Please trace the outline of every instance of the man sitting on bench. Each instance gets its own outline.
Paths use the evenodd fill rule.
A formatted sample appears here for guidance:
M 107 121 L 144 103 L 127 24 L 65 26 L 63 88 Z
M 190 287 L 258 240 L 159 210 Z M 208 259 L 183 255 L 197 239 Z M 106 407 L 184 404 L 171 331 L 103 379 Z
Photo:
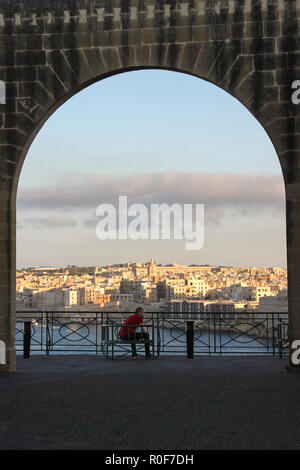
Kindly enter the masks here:
M 143 324 L 143 317 L 144 311 L 142 307 L 138 307 L 135 311 L 135 313 L 130 315 L 125 321 L 119 331 L 118 336 L 123 340 L 130 340 L 132 341 L 137 340 L 141 340 L 143 339 L 147 341 L 145 344 L 145 353 L 147 358 L 152 358 L 152 355 L 150 354 L 149 339 L 149 335 L 146 331 L 144 327 L 141 327 L 142 333 L 136 333 L 135 330 L 138 326 Z M 136 349 L 136 345 L 133 341 L 131 344 L 132 352 L 132 357 L 137 358 L 138 356 Z

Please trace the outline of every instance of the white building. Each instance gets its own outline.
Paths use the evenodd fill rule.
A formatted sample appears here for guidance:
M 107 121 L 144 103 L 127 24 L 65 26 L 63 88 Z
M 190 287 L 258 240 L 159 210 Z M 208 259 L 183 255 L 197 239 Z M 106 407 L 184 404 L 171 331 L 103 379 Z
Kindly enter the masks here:
M 77 290 L 67 289 L 68 290 L 64 290 L 63 297 L 64 305 L 65 307 L 69 307 L 73 305 L 77 305 L 78 303 L 78 295 Z

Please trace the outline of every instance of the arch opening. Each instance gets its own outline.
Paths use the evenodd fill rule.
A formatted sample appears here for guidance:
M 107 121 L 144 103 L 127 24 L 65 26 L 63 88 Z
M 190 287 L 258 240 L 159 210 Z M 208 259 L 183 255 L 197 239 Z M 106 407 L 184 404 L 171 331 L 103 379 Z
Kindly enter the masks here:
M 239 196 L 245 197 L 245 191 L 244 191 L 246 184 L 251 185 L 251 190 L 253 194 L 257 191 L 259 195 L 255 194 L 254 200 L 255 199 L 256 206 L 263 201 L 268 205 L 268 203 L 271 207 L 273 203 L 281 205 L 280 204 L 277 191 L 280 193 L 280 178 L 278 174 L 278 169 L 273 168 L 275 174 L 269 175 L 267 173 L 267 168 L 265 168 L 265 175 L 252 175 L 252 177 L 248 178 L 243 175 L 241 170 L 238 170 L 237 174 L 233 177 L 227 174 L 226 173 L 225 169 L 228 165 L 229 161 L 227 155 L 226 160 L 226 165 L 224 165 L 221 172 L 217 176 L 213 175 L 212 171 L 213 165 L 207 169 L 206 173 L 204 178 L 196 179 L 194 175 L 191 174 L 196 172 L 191 170 L 190 172 L 184 171 L 181 173 L 184 174 L 185 172 L 186 181 L 184 181 L 184 177 L 181 175 L 171 175 L 173 179 L 171 177 L 171 184 L 168 180 L 166 185 L 166 180 L 168 176 L 168 167 L 164 167 L 164 171 L 157 172 L 162 174 L 159 179 L 156 172 L 154 180 L 150 178 L 150 184 L 149 179 L 143 180 L 143 184 L 145 184 L 147 190 L 142 194 L 138 186 L 137 191 L 133 196 L 131 192 L 132 202 L 141 202 L 145 203 L 145 205 L 149 204 L 149 197 L 146 202 L 146 196 L 149 196 L 149 194 L 153 194 L 153 188 L 157 188 L 158 186 L 167 185 L 162 188 L 164 189 L 160 197 L 164 196 L 168 194 L 167 190 L 173 189 L 172 199 L 169 193 L 167 202 L 170 203 L 175 203 L 177 199 L 173 197 L 176 195 L 176 189 L 178 192 L 178 188 L 181 192 L 181 196 L 183 199 L 178 202 L 183 203 L 181 202 L 189 203 L 193 201 L 196 202 L 203 202 L 198 198 L 196 201 L 192 199 L 197 193 L 190 190 L 193 186 L 204 186 L 205 191 L 207 191 L 209 187 L 209 183 L 206 187 L 207 182 L 206 180 L 210 178 L 214 188 L 214 194 L 210 201 L 213 207 L 209 215 L 213 221 L 213 228 L 210 233 L 216 232 L 216 230 L 221 231 L 222 227 L 220 229 L 220 215 L 213 212 L 221 210 L 221 214 L 226 218 L 227 216 L 227 223 L 232 223 L 236 218 L 236 213 L 232 212 L 228 214 L 222 213 L 222 208 L 218 207 L 222 204 L 222 197 L 227 204 L 227 207 L 231 205 L 234 209 L 234 204 L 236 204 L 238 200 Z M 120 188 L 120 187 L 124 189 L 124 175 L 128 169 L 128 165 L 131 157 L 129 155 L 129 159 L 127 159 L 125 164 L 123 163 L 121 174 L 118 174 L 119 179 L 113 180 L 109 180 L 109 184 L 105 187 L 105 192 L 107 196 L 107 189 L 110 185 L 114 185 L 115 187 Z M 139 179 L 144 175 L 142 171 L 144 164 L 138 166 L 137 158 L 135 161 L 140 171 L 135 171 L 134 176 L 130 179 L 130 174 L 126 174 L 127 180 L 127 185 L 132 188 Z M 224 147 L 230 142 L 230 138 L 226 143 L 225 137 L 228 130 L 227 126 L 223 131 L 219 127 L 214 121 L 213 124 L 215 127 L 213 137 L 217 136 L 222 131 L 222 137 L 223 145 L 222 150 L 224 153 Z M 251 211 L 255 210 L 255 204 L 251 208 L 251 197 L 244 200 L 245 205 L 250 207 L 247 208 L 244 222 L 244 229 L 246 226 L 249 222 L 249 216 L 251 219 Z M 93 191 L 93 183 L 94 185 L 94 189 L 96 193 L 96 187 L 100 181 L 103 185 L 103 180 L 85 180 L 87 187 L 92 188 L 91 191 Z M 194 160 L 189 161 L 185 154 L 185 159 L 181 158 L 181 164 L 184 159 L 185 167 L 185 171 L 189 164 L 195 171 L 195 166 L 196 156 L 194 156 Z M 229 98 L 229 95 L 220 90 L 217 94 L 217 98 L 216 101 Z M 161 164 L 161 156 L 156 160 L 154 164 L 151 169 L 151 164 L 147 169 L 148 173 L 155 168 L 157 164 Z M 109 199 L 104 200 L 103 194 L 100 193 L 100 197 L 98 198 L 98 202 L 111 202 L 112 194 Z M 187 134 L 189 137 L 197 131 L 197 126 L 191 128 Z M 203 82 L 207 88 L 205 88 L 205 93 L 208 93 L 208 88 L 214 86 L 207 82 Z M 169 168 L 171 171 L 176 159 L 171 159 L 173 160 L 169 160 Z M 221 191 L 218 195 L 218 190 L 224 188 L 225 185 L 229 191 L 229 197 L 226 191 Z M 108 170 L 112 171 L 113 167 L 108 165 L 106 169 L 106 177 L 109 173 Z M 184 149 L 184 143 L 188 140 L 184 138 L 181 144 L 181 151 L 185 150 Z M 191 265 L 195 254 L 192 254 L 187 264 Z M 54 184 L 53 191 L 55 194 L 59 194 L 59 190 Z M 177 136 L 179 134 L 180 126 L 179 128 L 173 131 L 172 130 L 173 134 Z M 241 333 L 236 331 L 234 331 L 235 336 L 240 339 Z M 205 134 L 204 130 L 202 137 L 201 144 L 203 148 Z M 188 196 L 183 192 L 183 188 L 188 188 L 189 191 Z M 209 143 L 211 145 L 214 143 L 207 141 L 206 144 L 206 152 L 209 147 Z M 234 160 L 231 164 L 232 168 L 236 166 L 237 160 Z M 233 246 L 237 247 L 237 240 L 234 240 L 232 243 Z M 177 173 L 181 171 L 182 169 L 179 165 L 176 169 Z M 240 212 L 238 211 L 239 215 L 243 218 L 243 208 Z M 156 132 L 148 132 L 148 135 L 156 135 Z M 36 196 L 40 190 L 37 186 L 35 193 Z M 196 118 L 197 112 L 196 114 L 197 109 L 194 111 L 193 118 Z M 109 260 L 105 259 L 105 263 L 106 267 L 109 263 Z M 209 259 L 203 259 L 203 264 L 207 263 Z M 68 190 L 64 195 L 64 197 L 68 197 L 69 193 Z M 230 264 L 230 262 L 220 262 L 219 264 Z M 122 108 L 128 109 L 128 103 Z M 122 138 L 128 132 L 127 128 L 126 132 L 122 134 Z M 183 182 L 182 188 L 179 184 L 182 180 Z M 121 262 L 126 263 L 126 259 L 122 259 Z M 134 241 L 133 246 L 137 246 L 136 241 Z M 257 125 L 256 121 L 252 118 L 254 124 Z M 249 124 L 250 120 L 248 122 L 249 116 L 247 116 L 247 123 Z M 166 202 L 161 199 L 159 199 L 159 202 Z M 204 195 L 203 191 L 198 197 Z M 154 197 L 153 202 L 158 202 Z M 118 165 L 122 164 L 121 163 L 119 158 Z M 276 186 L 276 190 L 274 194 L 274 186 Z M 89 195 L 84 194 L 85 199 Z M 187 74 L 183 75 L 189 79 Z M 70 221 L 70 226 L 72 231 L 72 225 Z M 197 81 L 200 87 L 201 82 Z M 165 72 L 168 76 L 169 76 L 169 72 Z M 96 201 L 94 201 L 94 206 L 96 206 Z M 99 85 L 103 84 L 105 82 L 101 82 Z M 174 252 L 178 253 L 175 248 Z M 122 75 L 122 79 L 126 76 Z M 206 116 L 208 111 L 206 108 Z M 247 114 L 246 110 L 242 110 Z M 193 144 L 195 146 L 196 139 Z M 106 143 L 106 151 L 108 147 Z M 281 188 L 283 191 L 283 183 Z M 75 188 L 71 188 L 71 192 Z M 95 219 L 94 221 L 94 229 L 95 227 Z M 251 298 L 250 293 L 248 299 Z M 105 114 L 102 107 L 102 112 Z M 152 141 L 148 140 L 149 144 Z M 101 145 L 104 145 L 102 140 Z M 211 158 L 206 159 L 211 161 Z M 139 261 L 136 258 L 135 262 Z M 116 265 L 118 260 L 115 260 Z M 156 115 L 153 113 L 152 117 Z M 238 128 L 241 130 L 242 126 Z M 217 161 L 220 163 L 221 159 Z M 239 235 L 242 234 L 240 230 Z M 253 237 L 253 230 L 251 234 Z M 163 128 L 164 132 L 167 131 Z M 223 233 L 225 233 L 224 230 L 223 226 Z M 217 262 L 213 263 L 214 264 L 218 264 Z M 86 141 L 89 139 L 83 139 Z M 203 158 L 202 160 L 202 166 L 203 164 Z M 134 201 L 134 197 L 137 199 Z M 270 245 L 270 238 L 269 240 L 268 240 Z M 92 264 L 91 262 L 86 264 Z M 256 266 L 259 263 L 255 263 Z M 207 298 L 206 300 L 212 300 Z M 237 124 L 235 129 L 238 127 Z M 246 263 L 240 263 L 243 264 L 248 264 Z M 97 84 L 93 86 L 98 86 Z M 63 122 L 61 120 L 60 124 Z M 272 157 L 275 155 L 273 153 Z M 101 157 L 99 159 L 101 162 Z M 240 287 L 245 287 L 244 285 Z M 188 124 L 191 126 L 191 123 Z M 95 129 L 92 130 L 95 132 Z M 201 158 L 198 159 L 201 161 Z M 178 164 L 178 161 L 175 163 Z M 141 119 L 139 116 L 139 120 Z M 176 102 L 175 107 L 176 109 Z M 122 177 L 123 172 L 123 179 Z M 80 190 L 80 183 L 79 188 Z M 257 187 L 254 186 L 257 185 Z M 265 215 L 262 216 L 265 217 Z M 46 129 L 46 124 L 45 129 Z

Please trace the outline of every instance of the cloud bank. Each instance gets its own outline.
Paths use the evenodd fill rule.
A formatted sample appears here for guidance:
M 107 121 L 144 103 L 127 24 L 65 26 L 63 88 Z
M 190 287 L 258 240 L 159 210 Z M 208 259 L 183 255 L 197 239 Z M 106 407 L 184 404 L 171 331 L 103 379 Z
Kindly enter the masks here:
M 69 217 L 58 216 L 56 217 L 35 217 L 23 218 L 22 220 L 22 224 L 20 228 L 23 228 L 23 226 L 30 225 L 34 228 L 40 229 L 41 228 L 60 228 L 73 227 L 77 226 L 77 221 L 76 221 Z
M 111 203 L 117 205 L 119 195 L 128 195 L 128 204 L 135 203 L 143 203 L 148 206 L 152 203 L 201 203 L 205 204 L 206 220 L 215 221 L 227 213 L 251 215 L 267 211 L 275 215 L 283 215 L 285 208 L 284 185 L 282 176 L 275 175 L 215 173 L 158 172 L 127 176 L 120 178 L 104 175 L 82 175 L 76 174 L 66 175 L 59 184 L 40 188 L 20 188 L 18 195 L 18 207 L 22 210 L 42 210 L 61 211 L 89 209 L 95 211 L 97 206 L 102 203 Z M 75 221 L 63 217 L 63 219 L 47 221 L 41 219 L 38 223 L 50 226 L 76 225 Z M 87 220 L 85 226 L 89 225 Z

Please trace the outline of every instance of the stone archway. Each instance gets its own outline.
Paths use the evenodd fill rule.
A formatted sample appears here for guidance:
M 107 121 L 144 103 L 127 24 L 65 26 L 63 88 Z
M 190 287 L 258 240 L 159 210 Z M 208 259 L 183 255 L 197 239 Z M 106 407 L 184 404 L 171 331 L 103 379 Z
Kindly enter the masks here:
M 277 152 L 285 180 L 286 196 L 289 304 L 291 339 L 300 339 L 300 313 L 298 288 L 300 284 L 300 107 L 292 103 L 292 83 L 300 77 L 300 46 L 298 27 L 300 15 L 300 0 L 193 0 L 189 2 L 166 0 L 0 0 L 0 79 L 6 83 L 6 104 L 0 104 L 0 194 L 1 202 L 0 223 L 1 243 L 0 293 L 0 338 L 6 345 L 6 365 L 0 365 L 0 371 L 15 371 L 14 334 L 15 330 L 16 218 L 16 192 L 21 168 L 32 141 L 43 124 L 54 111 L 69 98 L 88 85 L 116 73 L 143 68 L 161 68 L 188 73 L 214 83 L 238 99 L 257 118 L 268 134 Z

